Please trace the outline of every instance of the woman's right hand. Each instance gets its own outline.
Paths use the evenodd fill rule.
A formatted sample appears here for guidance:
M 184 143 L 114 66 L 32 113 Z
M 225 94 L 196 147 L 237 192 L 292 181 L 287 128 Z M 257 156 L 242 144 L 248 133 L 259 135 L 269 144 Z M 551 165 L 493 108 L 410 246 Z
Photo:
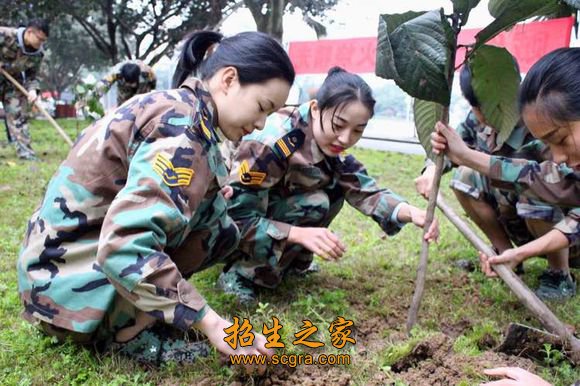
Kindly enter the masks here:
M 292 226 L 288 235 L 288 242 L 299 244 L 305 248 L 326 260 L 337 260 L 342 257 L 347 248 L 338 237 L 327 228 L 317 227 L 304 227 Z
M 469 156 L 470 149 L 456 131 L 449 126 L 439 121 L 435 124 L 435 129 L 431 135 L 431 143 L 433 151 L 436 154 L 444 153 L 452 162 L 459 165 L 463 165 L 465 161 Z
M 498 277 L 497 273 L 493 270 L 492 265 L 499 264 L 507 264 L 512 270 L 516 268 L 515 267 L 526 259 L 526 256 L 522 254 L 520 248 L 511 248 L 506 250 L 502 253 L 496 256 L 488 256 L 479 250 L 479 254 L 481 269 L 484 274 L 489 277 Z
M 265 355 L 270 359 L 274 353 L 273 350 L 265 348 L 267 340 L 263 335 L 253 332 L 254 338 L 252 345 L 243 347 L 239 346 L 234 350 L 224 339 L 228 336 L 223 330 L 233 326 L 232 322 L 222 318 L 212 309 L 210 308 L 205 315 L 195 326 L 205 334 L 215 349 L 229 358 L 230 355 L 257 355 L 255 356 Z M 260 365 L 243 365 L 248 374 L 253 374 L 257 367 L 258 374 L 263 375 L 266 370 L 266 364 Z

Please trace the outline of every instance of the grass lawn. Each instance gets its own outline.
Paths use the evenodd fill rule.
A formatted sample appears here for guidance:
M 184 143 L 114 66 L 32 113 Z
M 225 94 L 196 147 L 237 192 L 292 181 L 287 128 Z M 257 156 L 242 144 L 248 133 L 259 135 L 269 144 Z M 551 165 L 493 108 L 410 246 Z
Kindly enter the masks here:
M 350 366 L 324 365 L 274 366 L 265 377 L 247 378 L 239 369 L 228 366 L 215 354 L 193 365 L 148 369 L 115 355 L 97 356 L 90 350 L 44 336 L 20 317 L 21 305 L 18 297 L 15 265 L 26 222 L 43 195 L 46 185 L 67 152 L 67 146 L 46 121 L 35 121 L 32 125 L 33 145 L 42 162 L 17 161 L 14 150 L 3 142 L 0 151 L 0 316 L 0 385 L 100 384 L 107 385 L 255 384 L 354 385 L 390 384 L 403 385 L 476 385 L 488 378 L 481 375 L 481 369 L 505 365 L 518 365 L 534 371 L 556 385 L 569 385 L 580 378 L 580 370 L 561 359 L 561 352 L 546 346 L 543 360 L 537 361 L 495 353 L 492 349 L 502 340 L 503 331 L 510 321 L 541 327 L 499 279 L 486 279 L 478 270 L 468 273 L 454 266 L 453 261 L 463 258 L 475 259 L 477 253 L 439 213 L 442 233 L 439 244 L 431 248 L 428 277 L 417 328 L 412 339 L 405 336 L 404 326 L 414 287 L 415 272 L 420 250 L 421 231 L 409 224 L 395 237 L 386 237 L 377 225 L 347 205 L 331 226 L 348 246 L 347 255 L 338 263 L 328 263 L 318 259 L 322 271 L 305 278 L 290 278 L 276 291 L 265 291 L 260 294 L 260 304 L 254 308 L 240 308 L 232 297 L 223 294 L 213 286 L 222 268 L 218 266 L 195 275 L 192 281 L 219 314 L 249 318 L 257 330 L 266 321 L 270 326 L 275 315 L 283 326 L 281 336 L 287 353 L 348 354 L 352 357 Z M 426 203 L 415 193 L 413 180 L 422 168 L 422 157 L 395 153 L 355 149 L 353 153 L 367 166 L 369 173 L 385 186 L 405 197 L 413 204 L 424 207 Z M 354 322 L 353 335 L 357 344 L 348 344 L 340 350 L 332 346 L 327 326 L 339 316 Z M 311 349 L 291 345 L 305 318 L 319 328 L 315 339 L 326 343 L 321 349 Z M 580 327 L 580 296 L 573 300 L 549 306 L 562 321 L 576 327 Z M 537 278 L 546 265 L 543 259 L 531 259 L 526 263 L 524 281 L 531 287 L 537 286 Z M 72 138 L 85 126 L 85 122 L 60 121 Z M 449 175 L 442 183 L 444 193 L 458 210 L 448 187 Z

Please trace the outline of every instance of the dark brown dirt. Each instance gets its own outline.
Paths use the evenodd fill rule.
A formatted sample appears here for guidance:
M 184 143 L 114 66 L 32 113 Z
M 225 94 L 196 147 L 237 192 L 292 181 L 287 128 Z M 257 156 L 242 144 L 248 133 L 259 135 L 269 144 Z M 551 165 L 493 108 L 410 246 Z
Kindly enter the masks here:
M 529 359 L 487 351 L 476 357 L 455 353 L 452 348 L 453 340 L 445 334 L 439 334 L 426 341 L 420 342 L 409 355 L 403 358 L 393 365 L 392 370 L 399 375 L 396 377 L 410 385 L 455 385 L 462 380 L 482 374 L 483 369 L 502 366 L 516 366 L 535 371 L 535 364 Z
M 532 371 L 536 370 L 534 363 L 528 359 L 494 352 L 493 348 L 499 344 L 491 336 L 483 338 L 479 343 L 479 347 L 484 353 L 476 357 L 455 353 L 453 349 L 453 343 L 455 339 L 473 326 L 475 322 L 466 318 L 454 321 L 444 318 L 440 321 L 440 333 L 418 344 L 410 354 L 393 365 L 390 372 L 385 372 L 375 363 L 377 355 L 391 345 L 407 339 L 404 329 L 409 304 L 413 289 L 413 284 L 396 277 L 389 278 L 400 283 L 398 293 L 390 293 L 384 304 L 372 307 L 376 293 L 385 289 L 384 280 L 378 280 L 382 273 L 370 270 L 365 280 L 344 280 L 338 277 L 321 275 L 317 283 L 318 288 L 343 289 L 348 295 L 348 301 L 356 319 L 353 334 L 357 342 L 352 358 L 353 366 L 367 367 L 371 373 L 364 371 L 354 379 L 352 374 L 357 374 L 353 367 L 302 365 L 293 368 L 281 365 L 270 368 L 265 376 L 249 378 L 238 368 L 230 386 L 260 385 L 266 386 L 275 385 L 334 385 L 343 386 L 360 383 L 358 376 L 362 375 L 365 385 L 393 385 L 397 379 L 409 385 L 454 385 L 465 379 L 471 382 L 486 379 L 481 376 L 483 369 L 502 366 L 518 366 Z M 463 288 L 470 285 L 468 275 L 463 272 L 451 278 L 450 287 L 441 286 L 442 296 L 450 296 L 454 288 Z M 485 304 L 474 291 L 467 301 L 481 306 Z M 211 378 L 206 378 L 202 384 L 212 384 Z M 433 278 L 434 282 L 444 281 L 448 278 Z

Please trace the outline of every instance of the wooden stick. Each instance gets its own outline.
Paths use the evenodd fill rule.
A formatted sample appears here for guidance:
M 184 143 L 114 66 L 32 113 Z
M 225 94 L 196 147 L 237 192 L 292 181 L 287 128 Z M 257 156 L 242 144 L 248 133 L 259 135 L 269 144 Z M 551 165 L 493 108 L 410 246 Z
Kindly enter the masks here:
M 415 289 L 408 315 L 406 327 L 407 333 L 409 335 L 417 320 L 417 316 L 422 298 L 423 295 L 428 263 L 429 245 L 428 241 L 424 237 L 432 224 L 434 217 L 434 213 L 436 205 L 436 199 L 439 189 L 444 161 L 444 154 L 439 154 L 436 158 L 436 165 L 432 188 L 429 197 L 426 217 L 423 229 L 423 235 L 422 246 L 419 263 L 417 269 L 417 273 L 415 285 Z
M 423 294 L 426 277 L 429 249 L 429 244 L 424 237 L 431 225 L 433 220 L 444 162 L 444 154 L 437 154 L 435 161 L 436 167 L 432 186 L 429 197 L 426 217 L 423 232 L 422 246 L 419 264 L 417 268 L 417 278 L 415 284 L 415 290 L 409 312 L 406 327 L 408 336 L 410 336 L 411 331 L 417 320 L 417 316 Z M 454 66 L 457 48 L 457 38 L 461 30 L 461 24 L 458 15 L 454 14 L 452 20 L 452 26 L 455 36 L 455 42 L 451 50 L 447 72 L 447 81 L 450 93 L 452 89 L 455 70 Z M 448 105 L 444 106 L 441 120 L 446 126 L 449 122 L 449 102 Z
M 62 136 L 69 146 L 73 147 L 73 142 L 70 138 L 66 133 L 42 106 L 37 99 L 34 103 L 35 105 L 48 120 L 56 129 L 58 133 Z M 9 74 L 2 68 L 0 66 L 0 74 L 1 74 L 14 84 L 15 87 L 20 91 L 28 98 L 29 94 L 27 90 L 14 78 Z
M 550 332 L 558 336 L 566 346 L 570 348 L 572 353 L 571 357 L 574 362 L 578 363 L 580 359 L 580 342 L 537 296 L 522 281 L 512 270 L 507 264 L 497 264 L 492 266 L 494 270 L 507 285 L 521 302 L 533 315 L 537 317 L 545 328 Z M 495 251 L 474 232 L 469 226 L 444 200 L 440 194 L 437 200 L 437 205 L 439 208 L 449 220 L 467 239 L 477 250 L 482 252 L 489 256 L 496 256 Z

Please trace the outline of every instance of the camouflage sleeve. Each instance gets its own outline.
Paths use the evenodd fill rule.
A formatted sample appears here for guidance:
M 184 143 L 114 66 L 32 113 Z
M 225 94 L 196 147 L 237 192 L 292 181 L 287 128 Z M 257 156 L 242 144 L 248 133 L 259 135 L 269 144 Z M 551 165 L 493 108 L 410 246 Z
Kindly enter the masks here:
M 349 155 L 338 165 L 338 170 L 339 178 L 338 183 L 344 192 L 347 202 L 365 215 L 370 217 L 381 226 L 385 233 L 389 235 L 394 235 L 401 229 L 401 225 L 394 215 L 395 208 L 401 203 L 406 201 L 388 189 L 380 188 L 372 177 L 370 177 L 362 164 L 356 160 L 354 156 Z
M 168 130 L 166 125 L 150 122 L 143 131 L 153 128 L 147 138 L 137 149 L 128 166 L 127 179 L 124 186 L 116 196 L 106 214 L 100 236 L 97 260 L 103 271 L 118 291 L 137 308 L 167 323 L 184 330 L 203 317 L 207 309 L 205 301 L 188 281 L 182 275 L 179 269 L 165 250 L 178 248 L 187 232 L 187 227 L 206 191 L 208 182 L 203 176 L 210 175 L 206 160 L 201 157 L 189 158 L 186 154 L 202 154 L 203 148 L 192 141 L 184 134 L 166 137 L 163 130 Z M 171 160 L 179 160 L 179 166 L 186 181 L 169 185 L 163 168 L 173 168 Z M 194 172 L 188 178 L 185 174 L 186 169 Z
M 6 34 L 5 30 L 4 30 L 0 28 L 0 67 L 7 69 L 8 65 L 4 50 L 2 49 L 6 44 L 7 37 Z
M 490 163 L 490 172 L 489 177 L 495 181 L 507 183 L 508 187 L 523 195 L 534 197 L 546 202 L 571 207 L 575 207 L 580 206 L 580 174 L 567 166 L 563 164 L 557 164 L 551 161 L 538 162 L 522 159 L 515 159 L 496 156 L 491 156 Z
M 575 208 L 570 210 L 566 217 L 553 227 L 560 231 L 565 235 L 569 242 L 571 246 L 575 246 L 580 244 L 580 208 Z
M 37 74 L 39 70 L 40 64 L 41 62 L 39 61 L 36 66 L 33 67 L 26 70 L 24 74 L 24 84 L 23 86 L 30 92 L 32 91 L 36 91 L 40 90 L 40 83 L 38 79 L 37 78 Z
M 117 79 L 117 77 L 115 73 L 111 73 L 106 76 L 97 82 L 94 89 L 96 94 L 97 98 L 100 98 L 108 92 Z
M 462 139 L 466 145 L 472 149 L 477 149 L 477 127 L 479 123 L 471 111 L 467 116 L 465 120 L 456 127 L 456 131 Z
M 241 233 L 240 250 L 252 256 L 261 255 L 266 251 L 276 254 L 280 257 L 284 249 L 291 225 L 266 218 L 269 199 L 270 188 L 281 180 L 287 170 L 287 160 L 282 161 L 269 146 L 257 141 L 246 141 L 241 142 L 233 158 L 232 167 L 228 184 L 234 188 L 234 194 L 228 205 L 228 213 L 236 221 Z

